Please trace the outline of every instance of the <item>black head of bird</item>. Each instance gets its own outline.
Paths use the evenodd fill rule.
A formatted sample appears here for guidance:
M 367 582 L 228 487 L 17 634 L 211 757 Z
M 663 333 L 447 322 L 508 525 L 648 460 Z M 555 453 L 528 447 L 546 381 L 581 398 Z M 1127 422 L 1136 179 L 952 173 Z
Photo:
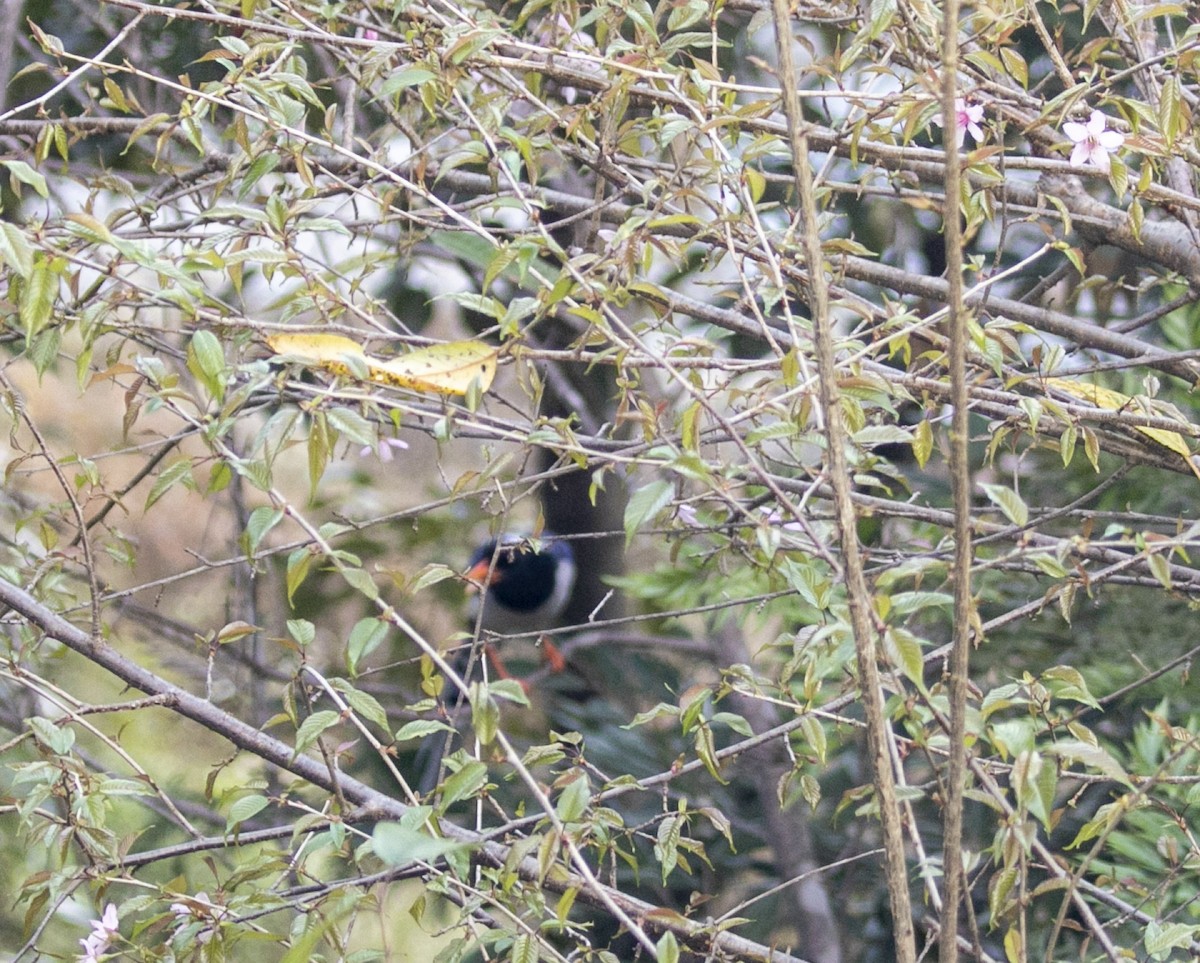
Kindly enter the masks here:
M 465 577 L 479 589 L 481 602 L 476 602 L 473 615 L 477 615 L 482 604 L 481 626 L 485 631 L 501 634 L 517 634 L 551 629 L 570 600 L 576 574 L 574 555 L 567 541 L 545 533 L 535 540 L 514 534 L 504 535 L 479 547 L 473 555 Z

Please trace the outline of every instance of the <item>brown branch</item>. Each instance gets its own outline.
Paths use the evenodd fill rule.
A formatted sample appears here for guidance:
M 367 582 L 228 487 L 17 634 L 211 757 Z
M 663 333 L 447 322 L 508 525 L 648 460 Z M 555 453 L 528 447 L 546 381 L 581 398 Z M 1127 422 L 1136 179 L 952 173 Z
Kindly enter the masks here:
M 818 216 L 809 151 L 796 86 L 790 14 L 786 0 L 772 0 L 776 44 L 798 204 L 800 208 L 810 309 L 812 316 L 820 409 L 824 419 L 826 470 L 833 497 L 838 538 L 842 554 L 844 578 L 858 664 L 858 684 L 866 717 L 871 768 L 882 827 L 888 891 L 892 915 L 894 946 L 898 963 L 916 963 L 916 952 L 901 814 L 897 799 L 877 651 L 878 627 L 874 624 L 871 595 L 865 577 L 852 496 L 852 483 L 846 457 L 848 441 L 841 401 L 823 253 L 819 235 Z
M 972 587 L 971 478 L 969 459 L 969 430 L 967 349 L 969 334 L 963 294 L 963 240 L 960 207 L 962 181 L 958 143 L 959 137 L 956 106 L 959 45 L 959 0 L 943 0 L 941 97 L 946 174 L 942 221 L 946 263 L 949 352 L 948 360 L 952 414 L 949 442 L 953 512 L 954 556 L 951 568 L 954 602 L 951 656 L 948 663 L 949 749 L 944 785 L 942 866 L 944 881 L 939 942 L 942 963 L 956 963 L 958 956 L 958 913 L 966 888 L 961 850 L 966 763 L 966 717 L 972 625 L 975 615 Z

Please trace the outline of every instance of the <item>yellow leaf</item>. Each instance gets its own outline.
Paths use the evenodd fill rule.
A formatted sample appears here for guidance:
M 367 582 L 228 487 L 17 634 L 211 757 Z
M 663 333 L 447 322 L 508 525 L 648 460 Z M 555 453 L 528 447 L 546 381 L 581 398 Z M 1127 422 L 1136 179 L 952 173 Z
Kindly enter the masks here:
M 349 370 L 345 363 L 345 357 L 366 358 L 362 347 L 352 339 L 340 335 L 279 333 L 268 336 L 266 340 L 270 348 L 278 354 L 298 356 L 308 363 L 324 367 L 338 374 L 349 375 Z
M 1089 383 L 1060 378 L 1046 378 L 1045 383 L 1051 387 L 1087 401 L 1100 408 L 1112 411 L 1131 410 L 1140 411 L 1142 407 L 1133 397 Z M 1144 426 L 1131 426 L 1166 448 L 1180 455 L 1193 473 L 1200 479 L 1200 470 L 1192 460 L 1191 450 L 1181 434 L 1168 430 Z
M 366 355 L 359 343 L 341 335 L 279 333 L 267 337 L 267 344 L 278 354 L 295 356 L 312 365 L 320 367 L 342 376 L 354 377 L 356 373 L 346 361 L 360 360 L 369 380 L 376 383 L 430 393 L 464 396 L 476 381 L 479 392 L 486 392 L 491 385 L 496 371 L 499 349 L 478 341 L 469 340 L 445 343 L 417 349 L 392 359 L 383 359 Z
M 371 377 L 383 382 L 420 391 L 459 395 L 466 395 L 473 381 L 478 380 L 479 392 L 486 392 L 492 383 L 497 367 L 498 349 L 478 341 L 466 340 L 420 348 L 382 363 L 371 362 Z

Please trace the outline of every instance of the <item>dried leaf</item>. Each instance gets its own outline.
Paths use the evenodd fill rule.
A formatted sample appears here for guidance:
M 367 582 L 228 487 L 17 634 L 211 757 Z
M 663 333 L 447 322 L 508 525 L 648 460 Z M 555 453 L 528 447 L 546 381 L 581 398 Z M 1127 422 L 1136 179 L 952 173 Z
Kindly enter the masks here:
M 481 342 L 472 340 L 445 343 L 417 349 L 392 359 L 381 359 L 367 355 L 356 341 L 340 335 L 279 333 L 266 338 L 270 348 L 278 354 L 291 356 L 344 377 L 357 377 L 362 369 L 371 382 L 423 392 L 450 395 L 466 395 L 474 383 L 482 394 L 489 389 L 495 376 L 499 349 Z

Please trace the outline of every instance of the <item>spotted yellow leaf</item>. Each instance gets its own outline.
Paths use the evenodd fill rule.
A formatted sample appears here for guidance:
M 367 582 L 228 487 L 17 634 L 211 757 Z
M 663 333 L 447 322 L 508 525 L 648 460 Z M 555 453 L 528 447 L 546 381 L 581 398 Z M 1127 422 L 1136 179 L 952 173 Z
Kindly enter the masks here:
M 359 377 L 364 371 L 368 380 L 381 384 L 424 392 L 451 395 L 466 395 L 474 382 L 481 393 L 489 389 L 494 378 L 498 361 L 498 348 L 477 341 L 469 340 L 439 344 L 417 349 L 391 359 L 383 359 L 367 355 L 356 341 L 340 335 L 280 333 L 268 336 L 267 343 L 276 354 L 294 356 L 307 363 L 346 377 Z
M 1133 397 L 1094 384 L 1061 378 L 1048 378 L 1044 380 L 1048 386 L 1087 401 L 1100 408 L 1112 411 L 1131 410 L 1142 413 L 1142 408 Z M 1132 426 L 1137 430 L 1166 448 L 1180 455 L 1191 471 L 1200 479 L 1200 468 L 1193 462 L 1191 450 L 1181 434 L 1173 431 L 1145 426 Z M 1150 410 L 1149 414 L 1160 414 Z
M 473 382 L 477 381 L 479 392 L 486 392 L 492 383 L 497 367 L 498 349 L 478 341 L 466 340 L 433 345 L 417 349 L 382 363 L 371 361 L 372 378 L 382 382 L 419 391 L 459 395 L 466 395 Z

